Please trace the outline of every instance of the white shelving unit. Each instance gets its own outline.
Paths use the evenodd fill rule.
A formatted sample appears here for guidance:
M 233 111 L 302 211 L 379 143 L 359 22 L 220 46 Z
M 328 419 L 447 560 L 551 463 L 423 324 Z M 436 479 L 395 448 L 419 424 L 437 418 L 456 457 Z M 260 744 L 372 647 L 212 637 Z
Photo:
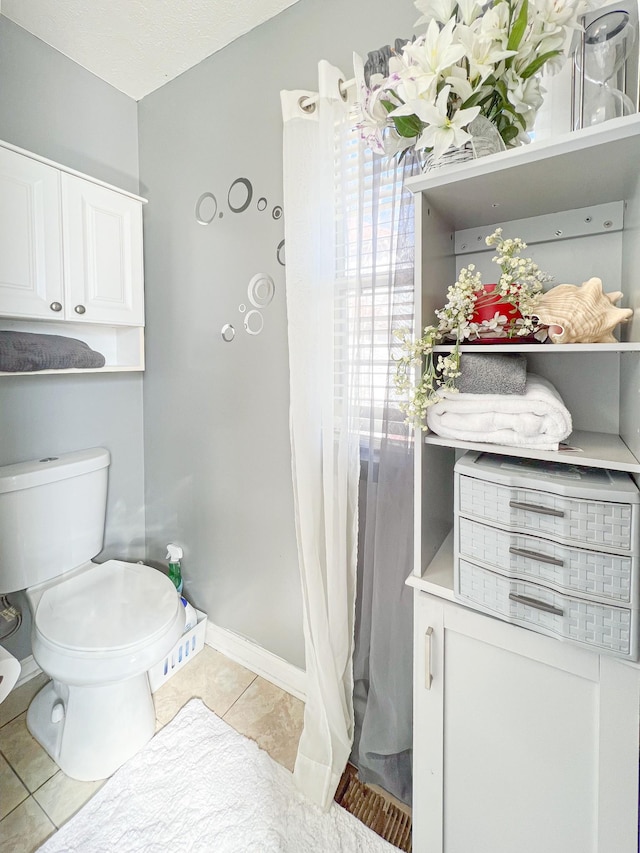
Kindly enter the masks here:
M 460 452 L 475 450 L 624 471 L 640 482 L 640 116 L 635 115 L 549 141 L 442 168 L 408 181 L 416 199 L 416 329 L 431 324 L 460 268 L 474 262 L 487 283 L 496 279 L 491 250 L 484 249 L 484 238 L 500 224 L 506 236 L 521 236 L 529 245 L 528 254 L 559 283 L 579 284 L 594 275 L 602 278 L 605 291 L 623 291 L 622 305 L 637 311 L 632 321 L 621 328 L 619 344 L 464 345 L 462 352 L 525 352 L 529 369 L 554 383 L 572 414 L 575 430 L 557 453 L 444 439 L 431 433 L 416 435 L 415 523 L 415 567 L 407 582 L 415 589 L 414 782 L 414 853 L 462 853 L 489 848 L 494 853 L 579 850 L 583 853 L 638 853 L 638 729 L 640 721 L 640 668 L 635 664 L 610 659 L 471 611 L 455 601 L 453 593 L 453 467 Z M 548 771 L 536 761 L 539 754 L 556 761 Z M 530 697 L 524 706 L 510 690 L 510 682 L 517 693 Z M 497 724 L 493 716 L 505 705 Z

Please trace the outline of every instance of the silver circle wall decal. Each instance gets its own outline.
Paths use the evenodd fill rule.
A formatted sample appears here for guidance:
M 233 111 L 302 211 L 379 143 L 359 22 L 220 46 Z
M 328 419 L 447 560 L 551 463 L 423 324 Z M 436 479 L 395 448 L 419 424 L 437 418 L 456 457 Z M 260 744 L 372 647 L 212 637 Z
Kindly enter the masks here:
M 222 339 L 226 342 L 230 342 L 234 340 L 235 334 L 235 329 L 233 325 L 229 324 L 225 324 L 222 328 L 221 333 Z
M 257 202 L 257 208 L 259 211 L 263 211 L 266 209 L 267 205 L 267 199 L 263 197 L 261 197 Z
M 282 217 L 283 213 L 283 210 L 281 206 L 275 206 L 273 209 L 272 214 L 272 218 L 276 220 L 278 220 Z
M 216 216 L 218 209 L 216 197 L 210 192 L 206 192 L 201 194 L 196 203 L 195 211 L 196 221 L 200 224 L 205 226 L 210 224 Z M 213 207 L 213 212 L 210 212 L 211 207 Z
M 245 313 L 247 309 L 245 304 L 243 303 L 241 303 L 238 309 L 240 313 Z
M 285 266 L 285 241 L 283 238 L 278 245 L 276 252 L 277 259 L 279 263 L 283 266 Z
M 247 291 L 249 301 L 256 307 L 263 308 L 270 304 L 275 294 L 275 285 L 273 280 L 267 273 L 258 273 L 250 280 Z
M 228 201 L 229 209 L 234 213 L 240 213 L 246 210 L 250 205 L 253 195 L 253 186 L 249 180 L 241 177 L 234 180 L 229 189 L 228 196 Z M 236 187 L 245 189 L 241 190 L 241 198 L 237 199 L 238 193 L 233 191 Z M 232 203 L 232 191 L 236 197 L 234 201 L 241 203 Z
M 264 320 L 262 315 L 257 309 L 252 309 L 245 315 L 244 322 L 244 327 L 247 333 L 251 335 L 258 335 L 263 330 L 264 324 Z

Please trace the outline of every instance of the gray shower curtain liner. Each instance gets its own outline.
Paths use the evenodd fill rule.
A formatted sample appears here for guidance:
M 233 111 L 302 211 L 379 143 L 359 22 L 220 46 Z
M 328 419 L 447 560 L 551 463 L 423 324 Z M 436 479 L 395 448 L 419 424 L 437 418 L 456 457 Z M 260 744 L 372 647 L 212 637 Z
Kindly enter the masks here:
M 412 776 L 412 592 L 404 583 L 413 568 L 413 430 L 405 424 L 394 388 L 393 330 L 413 326 L 414 258 L 414 226 L 413 195 L 404 186 L 404 179 L 420 170 L 414 154 L 406 156 L 402 163 L 374 157 L 371 214 L 372 275 L 371 279 L 372 335 L 360 334 L 358 342 L 360 361 L 370 366 L 362 372 L 373 384 L 369 399 L 379 398 L 361 418 L 368 428 L 361 427 L 361 474 L 359 496 L 359 535 L 354 664 L 355 736 L 351 759 L 358 769 L 361 781 L 377 784 L 408 804 L 411 800 Z M 389 233 L 385 230 L 390 168 L 395 170 L 395 202 L 401 208 L 392 215 L 398 229 L 393 239 L 393 256 L 389 263 Z M 380 363 L 381 343 L 389 355 Z M 383 376 L 384 402 L 380 401 L 380 387 Z

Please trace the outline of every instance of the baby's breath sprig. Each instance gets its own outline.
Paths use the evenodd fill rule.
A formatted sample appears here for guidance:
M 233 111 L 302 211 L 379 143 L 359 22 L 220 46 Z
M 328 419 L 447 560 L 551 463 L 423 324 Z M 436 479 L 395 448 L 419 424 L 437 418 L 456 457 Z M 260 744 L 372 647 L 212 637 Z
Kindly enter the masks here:
M 481 341 L 483 337 L 504 338 L 535 336 L 540 341 L 546 340 L 546 329 L 539 324 L 535 311 L 545 283 L 552 279 L 529 258 L 518 257 L 527 246 L 521 238 L 502 239 L 502 228 L 497 228 L 485 241 L 488 246 L 495 246 L 497 253 L 492 259 L 502 271 L 494 293 L 516 308 L 522 316 L 516 319 L 498 310 L 490 320 L 473 322 L 474 313 L 478 304 L 487 297 L 481 277 L 474 264 L 462 268 L 455 283 L 448 288 L 446 306 L 435 311 L 437 325 L 426 326 L 421 337 L 415 341 L 408 329 L 398 329 L 394 333 L 400 344 L 401 354 L 396 360 L 395 387 L 405 400 L 399 404 L 409 422 L 426 430 L 425 420 L 428 407 L 437 402 L 444 392 L 457 392 L 456 381 L 460 375 L 460 344 L 466 341 Z M 451 351 L 447 354 L 435 354 L 435 347 L 444 342 L 451 342 Z

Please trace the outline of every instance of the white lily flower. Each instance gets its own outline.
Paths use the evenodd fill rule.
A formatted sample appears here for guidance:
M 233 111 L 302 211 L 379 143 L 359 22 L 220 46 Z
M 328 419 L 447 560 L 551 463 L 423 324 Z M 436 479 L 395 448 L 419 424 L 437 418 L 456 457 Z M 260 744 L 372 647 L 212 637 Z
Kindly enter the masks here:
M 566 26 L 576 19 L 580 4 L 579 0 L 530 0 L 530 4 L 535 12 L 543 22 L 552 25 Z
M 484 14 L 473 23 L 473 27 L 480 37 L 484 37 L 499 43 L 502 49 L 506 49 L 509 35 L 509 7 L 507 3 L 498 3 L 497 5 L 486 10 Z
M 469 124 L 480 112 L 480 107 L 475 107 L 457 111 L 452 118 L 448 118 L 448 100 L 451 87 L 447 85 L 440 92 L 434 105 L 429 105 L 424 108 L 422 118 L 428 125 L 419 138 L 416 144 L 416 148 L 432 148 L 434 160 L 438 160 L 450 146 L 459 147 L 465 144 L 471 137 L 463 128 Z
M 440 30 L 435 20 L 431 20 L 424 37 L 406 45 L 403 49 L 403 56 L 417 66 L 426 74 L 430 74 L 435 77 L 459 61 L 465 54 L 465 47 L 459 43 L 454 43 L 454 28 L 457 24 L 454 17 Z
M 507 96 L 509 101 L 518 113 L 522 114 L 526 119 L 527 113 L 533 111 L 534 115 L 543 103 L 543 99 L 540 89 L 541 85 L 539 79 L 534 76 L 524 80 L 512 69 L 506 71 L 504 79 L 507 85 Z
M 356 82 L 356 107 L 358 115 L 356 126 L 360 132 L 360 137 L 373 152 L 382 154 L 386 152 L 385 142 L 383 132 L 387 123 L 387 111 L 381 103 L 381 97 L 388 97 L 388 93 L 379 84 L 377 88 L 369 88 L 365 82 L 364 65 L 362 58 L 355 52 L 353 56 L 354 74 Z
M 478 17 L 482 10 L 483 3 L 479 0 L 458 0 L 458 10 L 460 19 L 463 24 L 470 25 Z
M 465 26 L 458 26 L 458 37 L 465 50 L 465 55 L 469 63 L 469 77 L 471 81 L 483 81 L 494 72 L 497 65 L 503 60 L 515 55 L 516 51 L 503 49 L 495 40 L 476 32 L 472 28 Z
M 453 92 L 464 102 L 473 95 L 474 89 L 469 81 L 466 69 L 456 65 L 451 68 L 450 75 L 446 77 L 445 82 L 451 86 Z
M 414 4 L 418 11 L 422 13 L 415 26 L 425 23 L 429 23 L 433 20 L 443 24 L 451 19 L 456 5 L 456 0 L 414 0 Z

